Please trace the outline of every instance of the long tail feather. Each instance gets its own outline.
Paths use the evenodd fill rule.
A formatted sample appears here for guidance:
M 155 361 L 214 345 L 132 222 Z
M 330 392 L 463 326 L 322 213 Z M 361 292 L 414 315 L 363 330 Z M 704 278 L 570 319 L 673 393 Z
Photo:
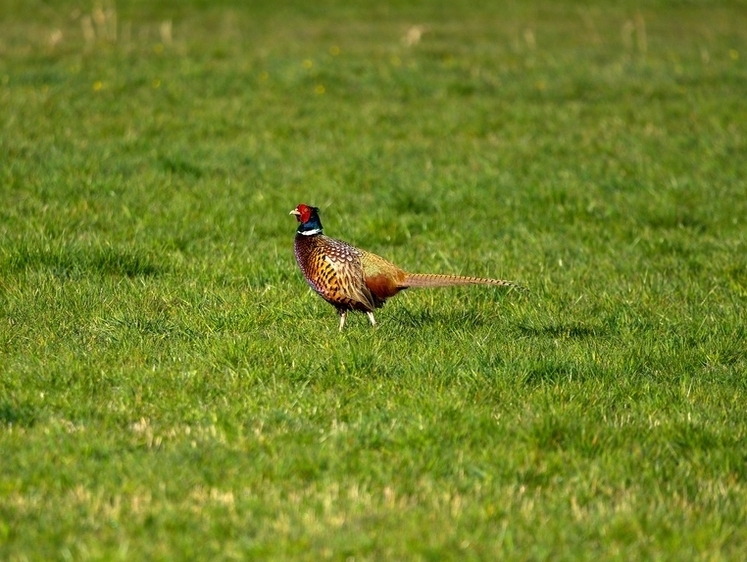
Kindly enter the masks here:
M 404 281 L 402 285 L 408 288 L 430 288 L 469 285 L 489 285 L 501 287 L 508 287 L 524 291 L 528 290 L 512 281 L 484 278 L 452 275 L 432 274 L 423 274 L 407 273 Z

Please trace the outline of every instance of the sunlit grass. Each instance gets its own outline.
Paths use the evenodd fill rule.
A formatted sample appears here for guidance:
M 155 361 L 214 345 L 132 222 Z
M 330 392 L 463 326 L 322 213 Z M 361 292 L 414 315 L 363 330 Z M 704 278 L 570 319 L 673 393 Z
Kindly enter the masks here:
M 578 6 L 570 3 L 509 4 L 337 4 L 168 2 L 34 5 L 9 1 L 0 31 L 0 558 L 5 559 L 523 559 L 741 559 L 747 543 L 745 436 L 747 253 L 745 246 L 746 11 L 737 3 Z M 406 292 L 377 312 L 378 328 L 356 314 L 339 334 L 334 309 L 309 291 L 291 255 L 295 222 L 287 212 L 301 201 L 322 207 L 326 232 L 381 254 L 410 270 L 503 277 L 530 287 L 530 295 L 477 288 Z

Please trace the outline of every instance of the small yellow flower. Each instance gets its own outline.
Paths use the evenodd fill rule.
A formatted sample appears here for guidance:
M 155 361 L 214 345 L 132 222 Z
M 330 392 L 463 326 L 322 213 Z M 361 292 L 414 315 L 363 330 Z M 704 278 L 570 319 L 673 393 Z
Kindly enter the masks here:
M 307 69 L 308 69 L 312 68 L 313 64 L 312 60 L 308 59 L 306 59 L 302 62 L 302 66 Z
M 335 45 L 330 47 L 329 51 L 331 55 L 336 56 L 340 54 L 340 48 L 337 46 Z
M 321 95 L 325 93 L 325 91 L 326 91 L 324 86 L 320 84 L 317 84 L 314 90 L 317 95 Z
M 153 50 L 156 54 L 160 54 L 163 53 L 164 49 L 164 45 L 162 43 L 158 43 L 154 45 Z
M 156 89 L 160 88 L 161 84 L 161 83 L 160 79 L 153 79 L 152 83 L 152 87 L 155 89 Z
M 103 88 L 103 84 L 102 81 L 95 81 L 92 86 L 94 91 L 98 92 L 99 91 Z
M 732 60 L 738 60 L 739 56 L 739 54 L 737 50 L 735 49 L 730 49 L 729 51 L 729 55 Z

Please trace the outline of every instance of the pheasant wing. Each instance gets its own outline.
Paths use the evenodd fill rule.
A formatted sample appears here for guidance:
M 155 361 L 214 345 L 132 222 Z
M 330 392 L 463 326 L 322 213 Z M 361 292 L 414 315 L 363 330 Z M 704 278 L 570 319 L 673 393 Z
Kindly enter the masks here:
M 311 285 L 323 298 L 340 309 L 350 309 L 368 312 L 373 311 L 376 306 L 375 299 L 365 282 L 364 271 L 361 262 L 361 252 L 345 242 L 325 237 L 316 256 L 316 269 L 315 282 Z

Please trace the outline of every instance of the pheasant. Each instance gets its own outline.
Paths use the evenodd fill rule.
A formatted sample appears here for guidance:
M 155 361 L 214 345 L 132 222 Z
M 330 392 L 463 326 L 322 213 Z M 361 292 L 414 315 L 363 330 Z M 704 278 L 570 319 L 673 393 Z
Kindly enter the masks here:
M 526 290 L 511 281 L 452 275 L 409 273 L 377 255 L 357 248 L 345 242 L 325 236 L 319 216 L 319 209 L 300 203 L 290 214 L 295 215 L 299 223 L 294 242 L 296 260 L 308 284 L 324 299 L 335 307 L 341 318 L 339 328 L 343 329 L 348 311 L 358 311 L 366 313 L 372 325 L 376 324 L 373 311 L 383 306 L 387 299 L 408 288 L 442 287 L 464 285 L 488 285 Z

